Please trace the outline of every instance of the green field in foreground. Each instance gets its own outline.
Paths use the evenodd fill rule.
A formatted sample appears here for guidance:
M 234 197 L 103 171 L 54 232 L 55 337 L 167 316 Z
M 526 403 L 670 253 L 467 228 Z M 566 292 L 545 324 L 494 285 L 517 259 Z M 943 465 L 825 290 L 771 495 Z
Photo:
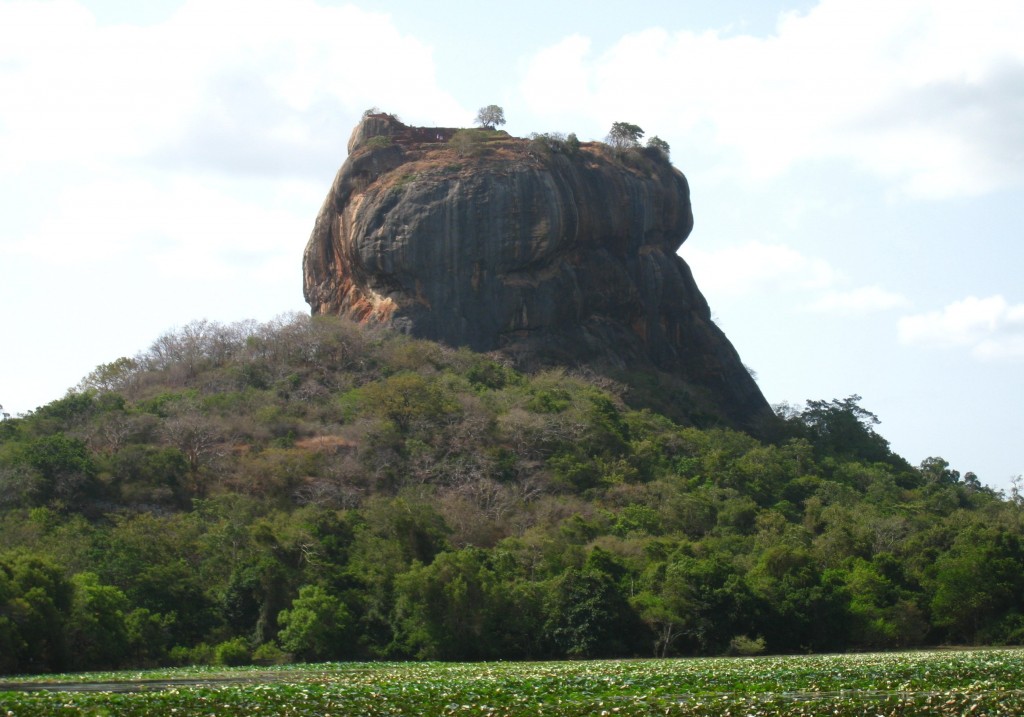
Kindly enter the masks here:
M 1024 649 L 845 655 L 534 663 L 335 663 L 274 668 L 216 669 L 192 668 L 172 670 L 27 677 L 0 681 L 0 715 L 215 715 L 225 717 L 260 714 L 289 715 L 579 715 L 965 715 L 1024 715 Z

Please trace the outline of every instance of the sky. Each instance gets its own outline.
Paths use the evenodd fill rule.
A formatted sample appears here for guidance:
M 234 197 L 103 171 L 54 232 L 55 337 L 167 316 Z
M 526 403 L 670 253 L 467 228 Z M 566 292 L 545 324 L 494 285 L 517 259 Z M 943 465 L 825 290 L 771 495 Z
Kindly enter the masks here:
M 365 109 L 378 107 L 413 125 L 472 126 L 479 107 L 502 105 L 511 135 L 573 131 L 583 140 L 601 140 L 615 121 L 628 121 L 669 142 L 672 162 L 689 178 L 696 228 L 681 249 L 720 324 L 772 404 L 862 396 L 860 405 L 880 417 L 879 432 L 913 465 L 935 455 L 999 490 L 1024 471 L 1024 3 L 1018 0 L 669 0 L 518 2 L 272 0 L 63 0 L 0 2 L 0 405 L 16 416 L 61 397 L 97 365 L 146 350 L 158 336 L 199 319 L 230 322 L 308 311 L 302 296 L 301 256 L 320 205 L 346 153 L 346 140 Z

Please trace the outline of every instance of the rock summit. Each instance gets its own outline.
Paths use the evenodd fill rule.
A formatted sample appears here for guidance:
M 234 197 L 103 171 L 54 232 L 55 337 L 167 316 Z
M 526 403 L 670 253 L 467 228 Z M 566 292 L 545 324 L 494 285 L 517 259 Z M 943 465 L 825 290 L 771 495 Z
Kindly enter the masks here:
M 617 150 L 600 142 L 578 143 L 559 137 L 513 138 L 503 132 L 407 126 L 388 114 L 370 114 L 353 130 L 345 160 L 317 217 L 304 256 L 304 292 L 313 314 L 339 314 L 359 322 L 386 323 L 412 335 L 481 351 L 498 351 L 525 366 L 584 366 L 618 375 L 650 370 L 685 386 L 695 413 L 747 430 L 770 417 L 771 409 L 728 339 L 710 318 L 710 310 L 684 260 L 676 253 L 693 228 L 689 189 L 685 176 L 658 149 Z

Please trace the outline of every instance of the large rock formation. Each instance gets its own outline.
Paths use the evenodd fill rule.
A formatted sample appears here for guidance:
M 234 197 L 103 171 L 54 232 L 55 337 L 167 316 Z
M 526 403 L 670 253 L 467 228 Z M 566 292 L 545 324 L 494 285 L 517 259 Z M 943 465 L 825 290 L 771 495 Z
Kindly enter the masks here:
M 725 335 L 711 322 L 709 309 L 685 262 L 675 253 L 694 226 L 686 178 L 655 150 L 616 152 L 600 142 L 579 146 L 512 138 L 503 133 L 408 127 L 387 115 L 371 115 L 353 130 L 348 153 L 318 216 L 304 256 L 305 297 L 314 314 L 340 314 L 361 322 L 384 322 L 421 337 L 484 351 L 496 351 L 533 364 L 586 365 L 604 370 L 653 370 L 675 377 L 693 404 L 691 412 L 750 429 L 771 414 L 767 403 Z

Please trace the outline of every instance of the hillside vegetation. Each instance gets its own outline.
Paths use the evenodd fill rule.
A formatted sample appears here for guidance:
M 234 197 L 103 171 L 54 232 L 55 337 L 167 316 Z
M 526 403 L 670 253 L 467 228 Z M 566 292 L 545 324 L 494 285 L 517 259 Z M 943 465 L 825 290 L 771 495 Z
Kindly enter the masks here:
M 775 653 L 901 647 L 947 643 L 1017 643 L 1024 639 L 1024 518 L 1020 496 L 1003 497 L 935 457 L 914 468 L 891 451 L 857 396 L 785 409 L 770 443 L 719 426 L 681 426 L 658 414 L 626 405 L 627 387 L 601 377 L 554 370 L 527 376 L 488 356 L 326 318 L 294 316 L 263 325 L 197 322 L 161 337 L 143 354 L 98 367 L 76 390 L 26 416 L 0 421 L 0 673 L 184 663 L 330 659 L 423 658 L 450 660 Z

